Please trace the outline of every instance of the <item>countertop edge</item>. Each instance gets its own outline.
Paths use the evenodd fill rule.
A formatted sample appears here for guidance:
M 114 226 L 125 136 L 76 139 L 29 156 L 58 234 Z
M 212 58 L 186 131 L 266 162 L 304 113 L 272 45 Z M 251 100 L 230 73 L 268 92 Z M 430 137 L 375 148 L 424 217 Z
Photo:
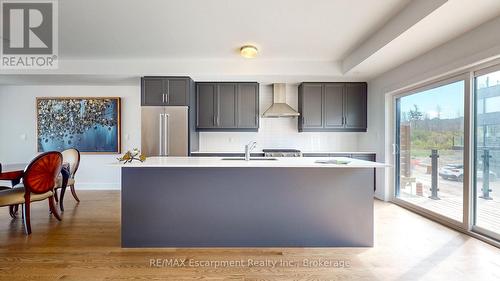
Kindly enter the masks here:
M 386 168 L 391 166 L 383 163 L 355 159 L 344 157 L 292 157 L 278 158 L 274 161 L 226 161 L 219 157 L 151 157 L 146 162 L 120 163 L 110 163 L 109 166 L 126 168 L 130 167 L 135 168 L 161 167 L 172 168 L 232 168 L 371 168 Z M 350 162 L 347 164 L 331 164 L 317 163 L 314 161 L 321 159 L 331 159 L 338 158 L 336 159 Z

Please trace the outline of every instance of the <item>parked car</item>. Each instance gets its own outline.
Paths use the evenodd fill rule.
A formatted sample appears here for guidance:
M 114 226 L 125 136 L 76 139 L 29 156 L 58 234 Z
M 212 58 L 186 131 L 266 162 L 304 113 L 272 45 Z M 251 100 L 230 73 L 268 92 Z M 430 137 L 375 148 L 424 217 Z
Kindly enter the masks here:
M 447 180 L 463 181 L 463 164 L 447 164 L 439 170 L 438 174 L 444 179 Z M 496 181 L 497 176 L 495 172 L 490 171 L 489 174 L 489 180 L 492 181 Z M 483 171 L 478 169 L 477 174 L 477 178 L 482 180 L 483 176 Z

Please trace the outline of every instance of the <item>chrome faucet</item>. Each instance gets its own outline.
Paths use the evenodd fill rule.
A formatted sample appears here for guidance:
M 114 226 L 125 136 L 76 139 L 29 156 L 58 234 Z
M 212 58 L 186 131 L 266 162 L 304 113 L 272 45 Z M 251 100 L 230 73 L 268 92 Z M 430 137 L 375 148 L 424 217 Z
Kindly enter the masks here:
M 250 154 L 253 149 L 255 149 L 255 148 L 257 144 L 257 142 L 253 141 L 249 142 L 246 146 L 245 144 L 245 161 L 249 161 L 250 159 Z

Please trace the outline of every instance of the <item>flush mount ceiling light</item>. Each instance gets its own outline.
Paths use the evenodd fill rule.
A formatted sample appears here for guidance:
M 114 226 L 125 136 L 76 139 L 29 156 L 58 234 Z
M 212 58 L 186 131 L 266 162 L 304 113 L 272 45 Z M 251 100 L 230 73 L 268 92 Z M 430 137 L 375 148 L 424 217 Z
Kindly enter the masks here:
M 245 45 L 240 48 L 240 52 L 241 56 L 245 57 L 246 58 L 254 58 L 257 56 L 258 52 L 258 48 L 252 45 Z

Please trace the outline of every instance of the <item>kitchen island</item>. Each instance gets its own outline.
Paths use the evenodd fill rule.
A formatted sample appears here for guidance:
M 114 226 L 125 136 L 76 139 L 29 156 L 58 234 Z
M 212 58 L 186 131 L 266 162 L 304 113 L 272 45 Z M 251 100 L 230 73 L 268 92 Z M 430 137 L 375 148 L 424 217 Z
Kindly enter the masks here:
M 373 246 L 373 168 L 384 168 L 386 164 L 347 158 L 328 158 L 339 163 L 320 164 L 315 161 L 326 158 L 302 157 L 253 160 L 247 161 L 236 159 L 209 157 L 151 157 L 143 163 L 116 164 L 122 168 L 122 247 L 368 247 Z

